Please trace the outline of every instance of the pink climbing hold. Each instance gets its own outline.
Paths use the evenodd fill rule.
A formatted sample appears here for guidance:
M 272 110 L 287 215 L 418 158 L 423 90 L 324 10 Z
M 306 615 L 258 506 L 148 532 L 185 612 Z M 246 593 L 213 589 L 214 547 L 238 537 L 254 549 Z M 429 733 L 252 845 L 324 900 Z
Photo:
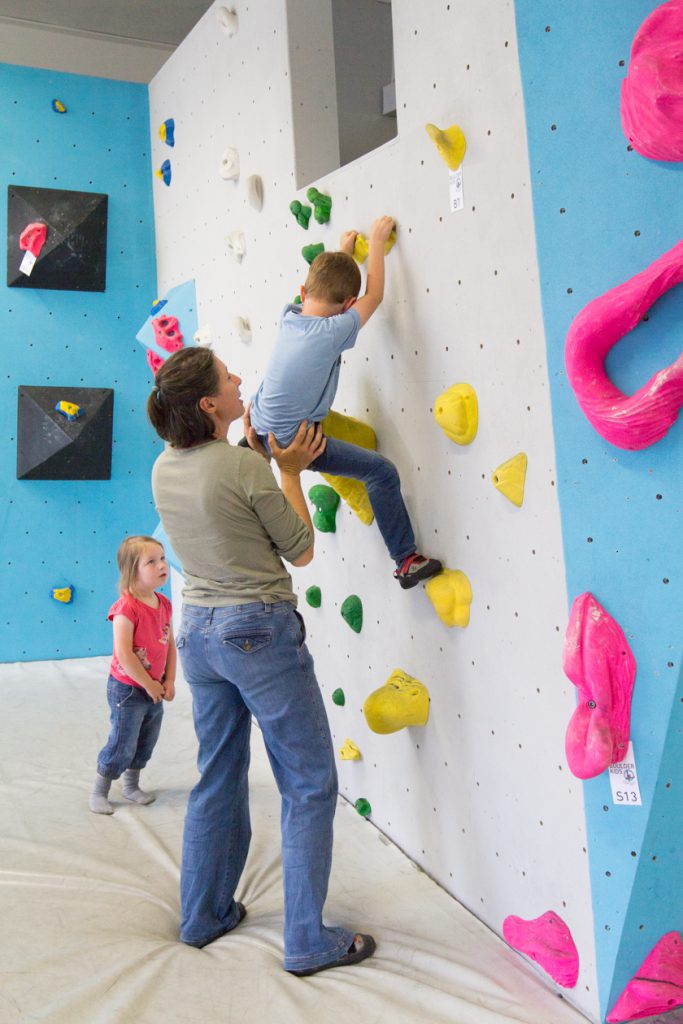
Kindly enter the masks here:
M 562 987 L 572 988 L 576 985 L 579 969 L 579 956 L 568 926 L 555 912 L 549 911 L 535 919 L 527 920 L 514 916 L 508 916 L 503 923 L 503 935 L 507 943 L 513 948 L 531 958 Z
M 663 293 L 683 281 L 683 241 L 679 241 L 675 246 L 652 263 L 647 269 L 588 303 L 572 322 L 566 339 L 565 360 L 568 378 L 581 408 L 596 431 L 610 443 L 622 449 L 640 450 L 660 440 L 674 423 L 683 404 L 683 353 L 669 366 L 659 371 L 642 387 L 631 396 L 624 395 L 610 380 L 604 368 L 605 357 L 613 346 L 639 323 L 645 313 Z
M 610 1024 L 639 1019 L 661 1014 L 670 1011 L 683 1004 L 683 940 L 678 932 L 672 931 L 663 936 L 646 957 L 637 973 L 629 982 L 605 1020 Z
M 565 673 L 578 690 L 578 703 L 566 731 L 565 748 L 568 765 L 573 774 L 580 779 L 592 778 L 625 757 L 629 743 L 631 698 L 636 672 L 636 662 L 622 629 L 589 592 L 578 596 L 573 603 L 564 642 L 563 667 Z
M 45 242 L 47 234 L 47 224 L 39 222 L 31 222 L 21 233 L 19 243 L 20 249 L 29 251 L 36 258 L 39 256 Z
M 178 321 L 176 317 L 168 316 L 160 316 L 152 320 L 155 342 L 161 347 L 170 353 L 177 351 L 183 347 L 183 336 L 179 329 Z
M 621 116 L 624 133 L 635 150 L 643 156 L 662 161 L 683 161 L 683 0 L 670 0 L 658 7 L 645 19 L 634 38 L 627 75 L 622 84 L 621 95 Z
M 154 375 L 155 375 L 159 369 L 164 363 L 164 359 L 156 353 L 150 349 L 147 349 L 147 361 Z

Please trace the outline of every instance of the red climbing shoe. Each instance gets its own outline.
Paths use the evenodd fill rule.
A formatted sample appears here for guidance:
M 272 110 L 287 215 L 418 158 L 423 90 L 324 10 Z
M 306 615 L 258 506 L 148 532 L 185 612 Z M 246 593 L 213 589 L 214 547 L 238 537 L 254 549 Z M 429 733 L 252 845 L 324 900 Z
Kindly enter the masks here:
M 399 582 L 402 589 L 410 589 L 419 583 L 440 573 L 443 567 L 439 560 L 426 558 L 418 553 L 413 553 L 405 558 L 400 568 L 395 571 L 393 575 Z

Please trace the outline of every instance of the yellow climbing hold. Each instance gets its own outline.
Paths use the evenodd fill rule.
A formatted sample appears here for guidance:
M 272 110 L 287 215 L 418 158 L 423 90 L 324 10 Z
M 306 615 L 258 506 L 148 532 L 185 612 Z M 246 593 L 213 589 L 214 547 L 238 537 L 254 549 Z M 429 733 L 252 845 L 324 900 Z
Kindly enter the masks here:
M 376 450 L 377 444 L 375 432 L 371 427 L 356 419 L 331 410 L 322 422 L 323 431 L 326 436 L 345 441 L 370 450 Z M 365 486 L 361 481 L 353 480 L 344 477 L 322 474 L 323 478 L 349 506 L 352 510 L 365 525 L 370 525 L 373 521 L 374 517 Z
M 360 760 L 362 756 L 360 749 L 348 738 L 344 741 L 344 745 L 339 750 L 339 755 L 342 760 Z
M 478 427 L 478 402 L 476 393 L 470 384 L 463 383 L 456 383 L 436 399 L 434 406 L 434 416 L 438 424 L 444 432 L 451 440 L 460 445 L 468 445 L 474 440 Z
M 353 256 L 354 260 L 359 264 L 363 264 L 367 258 L 369 251 L 369 243 L 367 238 L 361 233 L 357 233 L 354 245 Z M 385 243 L 385 255 L 389 253 L 393 247 L 397 239 L 396 231 L 392 230 L 391 234 Z
M 516 455 L 499 466 L 492 474 L 492 481 L 495 487 L 511 502 L 520 508 L 523 504 L 525 480 L 527 465 L 527 456 L 523 451 Z
M 453 125 L 443 131 L 433 124 L 426 124 L 425 128 L 428 134 L 435 144 L 439 153 L 451 171 L 456 171 L 460 166 L 466 153 L 466 140 L 463 132 L 458 125 Z
M 472 590 L 468 577 L 460 570 L 444 569 L 441 573 L 428 580 L 425 586 L 426 592 L 437 614 L 443 623 L 449 627 L 457 626 L 464 628 L 469 624 L 470 616 L 470 607 L 472 599 Z
M 429 692 L 423 684 L 400 669 L 395 669 L 383 686 L 370 694 L 363 704 L 363 711 L 368 725 L 373 732 L 380 734 L 388 734 L 410 726 L 422 726 L 426 724 L 429 714 Z

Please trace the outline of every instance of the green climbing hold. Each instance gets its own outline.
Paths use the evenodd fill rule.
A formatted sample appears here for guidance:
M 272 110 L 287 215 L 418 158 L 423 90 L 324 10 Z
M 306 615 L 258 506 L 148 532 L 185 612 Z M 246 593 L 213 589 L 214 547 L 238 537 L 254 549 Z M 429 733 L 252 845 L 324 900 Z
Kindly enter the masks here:
M 318 255 L 325 251 L 324 243 L 319 243 L 315 244 L 311 244 L 303 247 L 301 251 L 302 255 L 309 265 L 313 262 Z
M 314 187 L 310 187 L 307 191 L 307 199 L 313 204 L 314 210 L 314 217 L 317 223 L 324 224 L 329 222 L 332 204 L 332 199 L 329 195 L 321 193 Z
M 363 609 L 361 599 L 356 595 L 351 595 L 343 601 L 341 608 L 341 615 L 351 629 L 357 633 L 361 633 L 363 618 Z
M 302 303 L 301 295 L 297 294 L 294 298 L 293 300 L 293 304 L 301 305 Z
M 336 532 L 336 513 L 340 500 L 339 496 L 332 488 L 325 485 L 315 485 L 308 492 L 309 498 L 316 508 L 313 517 L 313 525 L 321 532 Z
M 292 213 L 301 227 L 307 230 L 309 225 L 309 222 L 312 211 L 311 207 L 296 200 L 295 200 L 290 203 L 289 208 Z
M 307 602 L 311 607 L 318 608 L 321 606 L 322 595 L 320 587 L 313 585 L 306 590 L 305 597 Z
M 355 803 L 354 806 L 359 815 L 367 818 L 371 815 L 372 811 L 371 806 L 368 800 L 364 798 L 358 798 Z
M 332 694 L 332 701 L 338 706 L 345 706 L 345 695 L 343 689 L 337 688 Z

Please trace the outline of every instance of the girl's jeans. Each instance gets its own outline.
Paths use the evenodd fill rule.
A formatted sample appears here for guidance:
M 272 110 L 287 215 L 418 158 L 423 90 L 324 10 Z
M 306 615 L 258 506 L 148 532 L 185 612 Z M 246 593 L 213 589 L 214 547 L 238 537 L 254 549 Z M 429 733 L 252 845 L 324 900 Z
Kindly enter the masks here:
M 159 736 L 163 714 L 163 702 L 155 703 L 144 690 L 121 682 L 110 676 L 108 680 L 107 695 L 110 711 L 111 730 L 108 741 L 98 756 L 97 769 L 99 776 L 115 781 L 127 768 L 140 769 L 145 767 L 150 758 Z
M 199 947 L 233 928 L 239 919 L 234 894 L 245 863 L 251 836 L 248 795 L 251 714 L 257 718 L 281 797 L 285 969 L 303 969 L 337 960 L 353 943 L 353 931 L 323 926 L 322 913 L 327 894 L 332 852 L 332 826 L 337 796 L 337 776 L 329 725 L 305 639 L 303 621 L 290 602 L 264 603 L 259 601 L 236 606 L 209 608 L 184 604 L 177 642 L 185 676 L 192 691 L 194 724 L 199 742 L 198 765 L 201 777 L 189 796 L 184 831 L 181 876 L 181 940 Z

